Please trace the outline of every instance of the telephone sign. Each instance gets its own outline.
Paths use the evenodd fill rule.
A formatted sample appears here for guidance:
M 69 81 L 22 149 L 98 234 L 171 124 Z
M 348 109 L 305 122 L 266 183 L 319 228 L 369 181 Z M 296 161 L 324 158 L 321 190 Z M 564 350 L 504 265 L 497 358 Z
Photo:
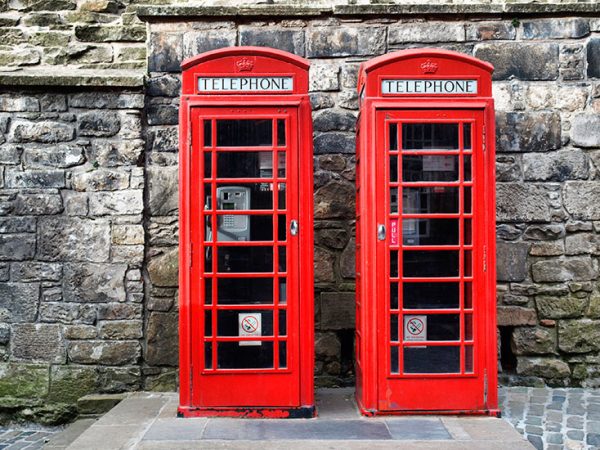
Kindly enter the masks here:
M 356 349 L 357 403 L 364 414 L 456 413 L 498 415 L 497 401 L 495 291 L 495 255 L 494 112 L 491 91 L 491 65 L 460 53 L 431 49 L 414 49 L 387 54 L 364 63 L 359 72 L 360 111 L 357 144 L 357 256 Z
M 313 338 L 312 131 L 310 104 L 308 96 L 308 61 L 282 51 L 253 47 L 236 47 L 209 52 L 184 61 L 180 123 L 180 415 L 187 416 L 311 417 L 315 414 L 313 387 Z

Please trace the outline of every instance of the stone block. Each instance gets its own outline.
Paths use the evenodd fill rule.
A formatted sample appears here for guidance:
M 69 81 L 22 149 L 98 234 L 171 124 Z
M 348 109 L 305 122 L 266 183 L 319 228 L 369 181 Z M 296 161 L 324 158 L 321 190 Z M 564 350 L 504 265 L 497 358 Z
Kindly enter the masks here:
M 107 167 L 112 167 L 124 165 L 136 165 L 144 149 L 144 144 L 142 140 L 135 139 L 133 140 L 104 141 L 96 141 L 86 150 L 89 161 L 100 166 Z
M 355 294 L 352 292 L 322 292 L 320 295 L 320 306 L 321 314 L 320 329 L 325 330 L 332 330 L 355 329 Z
M 11 329 L 9 324 L 7 323 L 0 323 L 0 345 L 5 345 L 9 343 L 10 339 L 10 335 Z
M 153 257 L 149 260 L 147 269 L 149 277 L 153 286 L 178 286 L 179 248 L 173 248 L 163 253 Z
M 73 167 L 84 163 L 85 159 L 83 153 L 83 148 L 77 145 L 63 144 L 59 144 L 51 148 L 29 147 L 24 149 L 22 156 L 23 165 L 27 169 L 33 169 L 56 168 L 61 169 Z
M 26 171 L 8 170 L 5 175 L 5 187 L 15 189 L 32 189 L 55 188 L 61 188 L 65 187 L 65 173 L 61 170 L 46 170 Z
M 466 40 L 470 41 L 501 40 L 514 40 L 516 37 L 516 29 L 511 22 L 489 21 L 491 22 L 478 22 L 466 24 Z
M 534 309 L 520 307 L 518 306 L 497 306 L 497 320 L 498 326 L 524 326 L 537 325 L 537 315 Z
M 146 26 L 113 26 L 104 24 L 98 25 L 87 24 L 75 26 L 75 36 L 79 41 L 88 42 L 144 42 L 146 38 Z
M 150 131 L 151 150 L 157 152 L 177 152 L 179 147 L 178 128 L 171 126 L 172 127 L 155 128 Z
M 40 103 L 38 98 L 32 96 L 9 94 L 2 94 L 0 97 L 0 111 L 7 112 L 36 112 L 40 111 Z
M 150 33 L 149 41 L 148 62 L 148 68 L 149 72 L 181 72 L 180 66 L 183 56 L 183 37 L 181 33 L 175 33 L 159 32 L 157 33 Z
M 343 249 L 348 242 L 349 238 L 348 232 L 343 229 L 334 228 L 332 229 L 327 229 L 317 230 L 315 234 L 316 240 L 317 243 L 334 249 Z
M 496 246 L 497 270 L 497 281 L 522 281 L 526 278 L 528 273 L 527 260 L 527 256 L 529 245 L 525 243 L 508 242 L 498 242 Z
M 338 96 L 337 103 L 339 107 L 351 110 L 358 110 L 359 106 L 358 93 L 352 89 L 344 90 L 340 92 Z
M 0 235 L 0 261 L 5 261 L 9 260 L 16 261 L 31 259 L 35 254 L 36 239 L 34 234 L 26 233 L 28 234 L 4 234 Z
M 572 120 L 571 136 L 572 144 L 578 147 L 591 148 L 596 147 L 600 147 L 600 117 L 596 114 L 577 114 Z
M 155 392 L 173 392 L 178 390 L 178 378 L 179 378 L 177 370 L 165 370 L 158 374 L 159 375 L 146 376 L 144 382 L 144 390 Z
M 14 205 L 14 214 L 19 215 L 50 215 L 57 214 L 63 211 L 63 205 L 61 196 L 54 192 L 50 191 L 45 193 L 32 193 L 18 192 Z
M 7 144 L 2 146 L 0 153 L 0 164 L 7 165 L 15 165 L 20 163 L 22 151 L 23 151 L 23 147 L 18 145 L 13 145 Z
M 354 279 L 356 276 L 356 245 L 355 240 L 356 239 L 352 238 L 346 247 L 342 252 L 339 259 L 339 272 L 342 277 L 348 279 Z
M 557 241 L 537 242 L 533 242 L 530 248 L 529 254 L 532 256 L 559 256 L 565 254 L 564 247 L 564 243 L 561 239 Z
M 331 94 L 320 92 L 314 92 L 309 94 L 312 110 L 315 111 L 322 109 L 334 107 L 335 103 Z
M 148 196 L 148 210 L 151 215 L 158 216 L 172 215 L 177 213 L 178 209 L 178 167 L 148 167 L 147 172 Z
M 496 181 L 503 182 L 520 181 L 522 178 L 521 157 L 520 159 L 517 154 L 516 156 L 499 154 L 496 157 Z
M 68 303 L 47 301 L 43 301 L 40 305 L 39 310 L 39 320 L 42 322 L 68 324 L 86 324 L 90 325 L 95 323 L 97 314 L 95 305 L 78 303 Z
M 147 116 L 147 120 L 149 125 L 177 125 L 179 121 L 179 109 L 177 105 L 165 104 L 150 104 L 146 109 Z
M 574 255 L 587 254 L 600 255 L 600 235 L 589 233 L 579 233 L 568 235 L 565 240 L 565 249 L 567 255 Z
M 557 354 L 557 337 L 556 328 L 537 327 L 518 327 L 513 331 L 511 344 L 513 352 L 518 355 L 528 355 Z
M 396 25 L 390 25 L 388 33 L 388 44 L 421 43 L 450 42 L 461 42 L 465 40 L 465 29 L 463 23 L 423 22 L 416 22 L 412 23 L 400 23 Z
M 330 131 L 355 131 L 356 117 L 352 112 L 329 109 L 325 109 L 314 114 L 313 119 L 313 126 L 315 131 L 325 132 Z
M 587 48 L 587 73 L 588 77 L 593 78 L 600 78 L 600 38 L 593 38 L 588 41 Z
M 221 28 L 217 29 L 209 29 L 197 31 L 188 31 L 183 34 L 183 59 L 193 57 L 205 52 L 222 48 L 232 47 L 236 45 L 237 34 L 235 29 L 230 29 Z M 271 43 L 274 48 L 277 48 L 275 39 Z M 241 43 L 240 45 L 261 45 L 259 44 L 245 44 Z
M 65 339 L 74 340 L 84 340 L 95 339 L 97 336 L 97 330 L 95 325 L 73 324 L 74 325 L 65 326 L 63 329 Z M 72 306 L 79 306 L 77 305 L 69 305 Z
M 142 305 L 126 303 L 107 303 L 98 305 L 98 320 L 122 320 L 141 319 L 143 310 Z
M 554 112 L 502 112 L 500 111 L 496 113 L 496 134 L 497 148 L 498 152 L 543 152 L 557 149 L 561 147 L 561 122 L 559 114 Z
M 493 75 L 493 80 L 501 80 L 513 78 L 524 80 L 554 80 L 558 78 L 559 70 L 559 46 L 555 43 L 539 43 L 531 44 L 502 42 L 504 43 L 487 43 L 476 46 L 474 56 L 485 61 L 492 63 L 495 69 Z
M 323 62 L 316 62 L 311 65 L 309 71 L 309 91 L 313 92 L 316 91 L 335 91 L 339 90 L 339 79 L 340 67 L 337 63 Z
M 112 258 L 113 262 L 121 262 L 129 264 L 130 266 L 141 267 L 143 263 L 144 259 L 144 245 L 113 245 L 111 251 Z
M 92 111 L 78 115 L 78 132 L 80 136 L 99 137 L 108 137 L 116 135 L 121 128 L 121 123 L 119 115 L 117 113 L 110 111 Z
M 529 181 L 561 181 L 577 179 L 587 179 L 589 172 L 588 167 L 589 163 L 587 157 L 583 151 L 576 149 L 565 149 L 554 152 L 542 154 L 530 153 L 523 154 L 523 160 L 524 180 Z
M 48 263 L 32 261 L 20 262 L 13 263 L 11 268 L 12 280 L 22 282 L 43 281 L 59 281 L 62 276 L 62 265 L 55 263 Z
M 355 145 L 355 135 L 351 134 L 336 132 L 329 132 L 325 133 L 316 133 L 314 139 L 314 152 L 316 155 L 325 154 L 354 154 L 356 150 Z
M 0 397 L 33 398 L 43 398 L 48 394 L 49 384 L 49 372 L 48 365 L 4 363 L 0 363 Z
M 127 265 L 123 264 L 101 264 L 85 263 L 75 264 L 67 263 L 64 268 L 63 291 L 64 302 L 100 303 L 126 301 L 124 282 Z
M 101 109 L 142 109 L 144 106 L 144 95 L 137 93 L 121 93 L 99 92 L 82 92 L 69 95 L 68 100 L 70 108 Z
M 143 205 L 142 190 L 123 190 L 125 191 L 101 192 L 90 193 L 89 210 L 90 214 L 95 216 L 114 215 L 129 215 L 142 213 L 143 209 Z
M 37 255 L 39 259 L 49 261 L 83 261 L 102 262 L 108 260 L 110 249 L 110 227 L 109 222 L 102 220 L 94 220 L 71 217 L 44 217 L 39 219 L 38 226 L 38 238 Z
M 0 66 L 9 66 L 7 67 L 34 65 L 39 63 L 41 59 L 40 53 L 37 49 L 25 48 L 16 48 L 18 49 L 4 50 L 0 50 Z
M 62 364 L 66 363 L 66 347 L 62 335 L 60 325 L 52 324 L 16 324 L 12 325 L 11 336 L 11 355 L 14 360 L 33 362 L 44 362 L 56 364 Z
M 573 296 L 558 296 L 539 295 L 535 297 L 535 301 L 538 312 L 540 318 L 545 319 L 557 319 L 581 317 L 585 312 L 588 302 L 586 298 L 580 298 Z
M 575 181 L 567 181 L 563 187 L 563 201 L 566 209 L 571 215 L 573 219 L 580 220 L 600 220 L 600 202 L 594 201 L 590 201 L 590 199 L 596 199 L 600 198 L 600 186 L 597 182 Z
M 598 275 L 598 271 L 597 264 L 588 256 L 580 256 L 576 257 L 567 257 L 556 259 L 537 261 L 532 264 L 532 276 L 534 281 L 539 282 L 553 282 L 576 281 L 586 281 L 595 279 Z
M 44 112 L 63 112 L 67 111 L 67 107 L 66 96 L 62 94 L 50 93 L 45 93 L 39 97 L 41 109 Z
M 564 320 L 559 322 L 558 332 L 559 348 L 561 351 L 569 353 L 586 353 L 600 350 L 600 320 L 581 319 L 579 320 Z
M 584 18 L 555 18 L 551 19 L 543 19 L 523 22 L 523 39 L 568 39 L 584 37 L 590 33 L 590 29 L 588 20 Z
M 10 141 L 16 143 L 26 143 L 35 142 L 49 144 L 53 144 L 70 141 L 75 138 L 75 130 L 73 126 L 69 124 L 49 120 L 38 122 L 31 122 L 16 119 L 13 123 Z
M 180 76 L 173 74 L 166 74 L 164 75 L 149 77 L 146 82 L 146 93 L 150 96 L 155 96 L 178 97 L 181 91 L 181 81 Z
M 159 365 L 176 366 L 178 362 L 178 315 L 172 313 L 152 312 L 149 317 L 146 329 L 146 345 L 145 360 L 150 365 Z
M 511 183 L 498 183 L 496 187 L 497 199 L 497 220 L 500 222 L 549 222 L 552 217 L 552 213 L 547 186 L 531 184 Z
M 142 320 L 134 320 L 132 321 L 104 321 L 99 323 L 99 332 L 98 334 L 99 338 L 109 340 L 121 340 L 140 339 L 143 337 L 142 326 Z
M 101 168 L 95 170 L 83 172 L 75 173 L 72 174 L 72 186 L 75 191 L 114 191 L 127 189 L 129 186 L 130 172 L 123 170 L 118 170 Z
M 315 357 L 319 360 L 323 360 L 340 359 L 341 355 L 341 344 L 335 333 L 330 332 L 326 333 L 316 333 L 315 338 Z
M 50 383 L 48 397 L 48 401 L 67 403 L 73 403 L 77 402 L 79 398 L 96 391 L 98 382 L 98 376 L 95 369 L 91 367 L 67 365 L 69 366 L 52 366 L 50 369 Z
M 120 245 L 127 245 L 144 244 L 144 229 L 142 225 L 128 224 L 119 225 L 115 224 L 113 226 L 112 243 Z
M 379 55 L 385 52 L 385 41 L 386 31 L 385 27 L 377 27 L 373 26 L 365 27 L 355 27 L 347 24 L 343 27 L 335 28 L 326 28 L 316 27 L 308 30 L 306 35 L 307 45 L 306 53 L 308 58 L 316 58 L 363 55 Z
M 240 36 L 240 45 L 267 47 L 275 48 L 281 50 L 300 56 L 304 56 L 305 52 L 305 39 L 304 30 L 284 29 L 269 27 L 261 28 L 241 26 L 239 30 Z M 235 34 L 233 39 L 235 42 Z
M 100 392 L 109 393 L 127 392 L 139 390 L 141 389 L 141 372 L 139 367 L 98 367 Z
M 559 359 L 553 358 L 525 357 L 517 357 L 517 374 L 525 376 L 532 376 L 541 377 L 547 379 L 558 379 L 570 377 L 571 372 L 568 364 Z
M 314 283 L 330 283 L 335 281 L 335 273 L 334 269 L 335 259 L 335 254 L 327 250 L 320 247 L 315 247 L 314 252 Z
M 354 186 L 346 182 L 334 180 L 317 190 L 314 195 L 315 211 L 315 219 L 330 219 L 353 218 L 355 214 L 355 190 Z
M 101 415 L 106 413 L 122 401 L 127 396 L 124 394 L 88 394 L 76 399 L 77 403 L 77 410 L 80 415 Z
M 70 361 L 79 364 L 92 364 L 113 366 L 117 366 L 131 364 L 135 364 L 139 361 L 141 354 L 141 348 L 139 342 L 135 341 L 75 341 L 68 344 L 68 354 Z
M 550 223 L 552 224 L 546 224 L 532 225 L 528 226 L 523 234 L 523 238 L 527 240 L 533 240 L 540 241 L 553 240 L 558 239 L 565 236 L 565 228 L 563 224 Z

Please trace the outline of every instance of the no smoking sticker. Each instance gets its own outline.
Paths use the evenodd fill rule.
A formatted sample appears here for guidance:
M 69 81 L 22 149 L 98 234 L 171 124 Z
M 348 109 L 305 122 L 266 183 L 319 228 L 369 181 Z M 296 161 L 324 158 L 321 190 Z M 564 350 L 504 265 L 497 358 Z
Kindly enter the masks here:
M 427 341 L 427 315 L 404 315 L 404 341 Z
M 251 337 L 262 336 L 262 317 L 261 313 L 240 313 L 238 316 L 238 328 L 240 337 L 244 337 L 251 336 Z M 261 346 L 261 341 L 242 341 L 238 343 L 241 346 Z

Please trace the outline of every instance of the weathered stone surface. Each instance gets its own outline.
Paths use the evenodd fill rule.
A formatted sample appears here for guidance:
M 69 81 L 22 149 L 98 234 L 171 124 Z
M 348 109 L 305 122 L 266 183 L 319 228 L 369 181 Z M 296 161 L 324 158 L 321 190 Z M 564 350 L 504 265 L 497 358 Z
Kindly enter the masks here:
M 178 167 L 149 167 L 147 170 L 149 199 L 148 204 L 148 208 L 151 215 L 172 215 L 178 211 Z
M 97 415 L 104 414 L 110 410 L 123 400 L 127 396 L 124 394 L 92 394 L 90 395 L 86 395 L 76 399 L 77 403 L 77 407 L 79 414 L 84 414 Z
M 389 44 L 400 44 L 413 42 L 424 43 L 465 41 L 465 30 L 463 25 L 458 23 L 426 22 L 417 22 L 413 23 L 401 23 L 397 25 L 390 26 L 388 33 L 388 40 Z
M 67 263 L 64 268 L 63 289 L 64 302 L 88 302 L 93 303 L 117 301 L 125 301 L 125 293 L 124 282 L 127 266 L 123 264 L 95 264 L 89 263 L 73 264 Z
M 558 379 L 568 377 L 571 373 L 570 369 L 567 363 L 559 359 L 553 358 L 540 358 L 518 357 L 517 360 L 517 372 L 519 375 L 540 377 L 548 379 Z
M 497 134 L 496 132 L 498 152 L 543 152 L 560 148 L 561 144 L 561 122 L 559 114 L 552 112 L 503 112 L 499 111 L 496 114 Z
M 151 104 L 146 108 L 148 124 L 151 125 L 177 125 L 179 117 L 178 118 L 179 110 L 178 105 L 162 104 Z
M 579 233 L 568 235 L 565 240 L 565 249 L 567 255 L 572 255 L 587 254 L 600 255 L 600 235 L 588 233 Z
M 37 255 L 39 259 L 50 261 L 85 261 L 102 262 L 108 260 L 110 249 L 110 226 L 107 221 L 60 217 L 43 217 L 38 221 L 38 238 Z
M 600 147 L 600 117 L 596 114 L 578 114 L 573 118 L 572 122 L 571 137 L 573 145 L 586 148 L 595 147 Z
M 127 245 L 144 244 L 144 230 L 142 225 L 128 224 L 122 225 L 114 225 L 113 228 L 112 242 L 116 244 Z
M 333 63 L 312 63 L 309 70 L 309 89 L 311 92 L 316 91 L 335 91 L 339 89 L 339 80 L 340 66 Z
M 569 18 L 565 19 L 559 18 L 546 19 L 523 22 L 523 39 L 558 39 L 579 38 L 585 36 L 590 33 L 590 29 L 588 20 L 583 18 Z
M 331 248 L 338 249 L 343 249 L 346 245 L 348 241 L 349 237 L 347 231 L 343 229 L 339 229 L 329 229 L 317 230 L 315 235 L 317 243 L 324 245 Z
M 574 219 L 581 220 L 600 220 L 600 202 L 594 201 L 590 201 L 590 199 L 596 199 L 600 198 L 600 186 L 597 182 L 575 181 L 568 181 L 564 184 L 563 191 L 563 199 L 566 210 L 571 214 Z
M 43 398 L 48 394 L 49 382 L 49 372 L 47 363 L 43 365 L 6 363 L 0 363 L 0 397 L 33 398 Z
M 339 358 L 341 351 L 341 344 L 335 333 L 317 333 L 315 337 L 315 355 L 317 359 L 323 359 L 327 360 L 333 358 Z
M 502 80 L 512 78 L 523 80 L 557 80 L 559 69 L 559 46 L 555 43 L 546 43 L 526 44 L 520 43 L 498 43 L 478 45 L 475 49 L 475 57 L 492 63 L 495 69 L 493 75 L 493 80 Z
M 588 302 L 586 298 L 579 298 L 572 296 L 562 296 L 558 297 L 552 296 L 540 295 L 535 297 L 536 306 L 540 318 L 549 319 L 557 319 L 581 317 L 585 310 Z
M 598 275 L 598 271 L 597 264 L 588 256 L 581 256 L 579 257 L 566 257 L 558 259 L 552 259 L 534 262 L 532 265 L 532 276 L 534 281 L 539 282 L 585 281 L 595 279 Z
M 143 337 L 142 328 L 142 320 L 136 320 L 134 321 L 111 321 L 101 322 L 99 326 L 99 338 L 109 340 L 117 340 L 140 339 Z
M 92 364 L 116 366 L 137 363 L 141 354 L 141 348 L 139 342 L 135 341 L 75 341 L 68 344 L 68 354 L 70 361 L 80 364 Z
M 39 311 L 39 320 L 43 322 L 67 324 L 94 324 L 96 321 L 96 309 L 95 305 L 79 303 L 69 303 L 44 301 L 40 304 Z M 95 330 L 92 336 L 88 338 L 92 338 L 96 336 Z
M 140 157 L 144 149 L 144 144 L 142 140 L 120 140 L 115 142 L 105 141 L 94 142 L 91 147 L 87 149 L 88 160 L 93 163 L 106 167 L 113 167 L 123 165 L 135 165 Z
M 142 305 L 126 303 L 127 304 L 119 303 L 98 304 L 98 320 L 121 320 L 140 319 L 142 316 Z
M 556 354 L 557 338 L 556 328 L 536 327 L 517 327 L 513 332 L 511 345 L 514 353 L 518 355 L 543 354 Z
M 318 155 L 321 154 L 355 154 L 355 135 L 337 132 L 328 132 L 326 133 L 317 133 L 314 138 L 314 153 Z
M 549 204 L 548 192 L 545 186 L 541 185 L 513 183 L 498 183 L 496 187 L 497 197 L 497 220 L 501 222 L 534 222 L 538 221 L 545 222 L 550 221 L 552 217 L 552 209 Z
M 529 246 L 524 243 L 514 243 L 498 242 L 496 247 L 497 267 L 497 281 L 521 281 L 526 278 L 528 273 L 527 266 L 527 255 Z
M 118 114 L 107 111 L 95 111 L 84 113 L 78 116 L 78 131 L 80 136 L 105 137 L 115 136 L 119 131 L 121 127 L 121 122 Z
M 240 45 L 244 45 L 275 48 L 300 56 L 304 56 L 305 52 L 305 38 L 303 30 L 291 29 L 286 29 L 270 27 L 263 27 L 259 28 L 253 27 L 240 26 L 239 30 L 240 40 Z M 233 37 L 232 41 L 235 42 L 235 32 L 233 32 Z
M 181 33 L 171 33 L 161 32 L 159 33 L 150 33 L 149 46 L 148 71 L 152 72 L 179 72 L 183 54 L 183 37 Z
M 112 393 L 141 390 L 141 371 L 139 367 L 98 367 L 100 392 L 105 392 Z
M 75 131 L 72 125 L 53 121 L 31 122 L 20 120 L 15 120 L 13 124 L 10 140 L 11 142 L 20 143 L 38 142 L 40 143 L 55 144 L 58 142 L 64 142 L 73 140 L 75 136 Z
M 14 214 L 23 215 L 51 215 L 60 213 L 63 209 L 62 199 L 60 195 L 49 192 L 43 194 L 35 193 L 23 193 L 21 192 L 17 194 L 13 209 Z
M 158 286 L 178 286 L 178 264 L 179 253 L 178 248 L 173 248 L 160 255 L 151 258 L 148 264 L 148 275 L 153 285 Z
M 19 164 L 23 148 L 24 147 L 17 145 L 10 145 L 8 144 L 1 147 L 0 156 L 0 164 L 13 165 Z
M 558 331 L 559 346 L 560 350 L 570 353 L 586 353 L 592 351 L 596 351 L 600 350 L 600 321 L 587 319 L 569 320 L 560 321 Z
M 65 173 L 61 170 L 46 170 L 26 171 L 8 170 L 5 175 L 5 183 L 7 188 L 18 189 L 54 188 L 60 188 L 65 187 Z
M 35 112 L 40 111 L 40 103 L 38 98 L 32 96 L 8 94 L 2 94 L 0 97 L 0 111 L 9 112 Z
M 355 294 L 351 292 L 322 292 L 320 296 L 320 305 L 321 315 L 320 328 L 323 330 L 330 330 L 353 329 L 355 326 Z
M 588 77 L 595 78 L 600 78 L 600 38 L 593 38 L 588 41 L 587 48 L 587 73 Z
M 482 22 L 470 23 L 466 25 L 466 39 L 470 41 L 477 40 L 514 40 L 516 36 L 516 28 L 509 22 Z
M 181 81 L 179 76 L 172 74 L 167 74 L 159 76 L 154 76 L 147 79 L 147 94 L 151 96 L 161 96 L 176 97 L 180 95 L 181 87 Z
M 556 241 L 533 242 L 530 248 L 529 254 L 532 256 L 559 256 L 564 254 L 565 252 L 564 242 L 561 240 Z
M 541 225 L 529 225 L 523 234 L 523 238 L 527 240 L 554 240 L 559 238 L 564 237 L 565 233 L 564 225 L 560 224 L 545 224 Z
M 517 156 L 498 154 L 496 158 L 496 181 L 501 182 L 520 181 L 522 178 L 521 159 Z
M 138 214 L 143 211 L 143 207 L 142 190 L 132 190 L 126 190 L 110 192 L 96 192 L 90 195 L 89 211 L 91 215 L 97 216 L 112 215 L 127 215 Z
M 356 117 L 352 113 L 345 111 L 338 111 L 331 109 L 326 109 L 316 113 L 313 118 L 313 125 L 315 130 L 323 132 L 332 131 L 353 131 L 355 128 Z
M 48 395 L 48 400 L 56 402 L 73 403 L 77 401 L 80 397 L 93 392 L 97 389 L 97 381 L 98 377 L 94 368 L 91 367 L 67 365 L 69 366 L 52 366 L 50 369 L 50 383 Z
M 0 283 L 0 322 L 17 323 L 33 322 L 36 319 L 40 288 L 39 283 Z
M 64 331 L 63 331 L 65 339 L 74 340 L 86 340 L 93 339 L 97 337 L 97 331 L 96 326 L 92 325 L 78 324 L 68 326 L 64 327 Z
M 566 149 L 544 154 L 527 153 L 523 155 L 523 161 L 524 179 L 527 181 L 561 181 L 577 179 L 587 179 L 589 173 L 588 168 L 588 159 L 583 151 L 575 149 Z
M 355 205 L 354 196 L 354 187 L 348 183 L 336 181 L 332 181 L 317 190 L 314 195 L 315 203 L 315 218 L 319 219 L 342 218 L 350 218 L 354 216 L 354 209 Z
M 44 362 L 58 364 L 62 364 L 66 363 L 66 349 L 59 324 L 37 324 L 13 324 L 11 332 L 11 352 L 13 360 L 18 360 L 32 362 Z
M 317 27 L 308 30 L 306 35 L 307 45 L 306 53 L 308 57 L 316 58 L 361 55 L 376 55 L 384 53 L 385 49 L 385 39 L 386 31 L 384 27 L 355 27 L 347 25 L 342 28 L 332 28 L 325 30 L 321 28 Z
M 100 169 L 83 172 L 73 174 L 72 179 L 72 186 L 75 191 L 114 191 L 127 189 L 129 186 L 130 173 L 122 170 Z
M 143 26 L 120 26 L 98 25 L 80 25 L 75 27 L 75 35 L 80 41 L 89 42 L 143 42 L 146 38 L 146 28 Z
M 133 93 L 92 92 L 81 92 L 70 94 L 68 98 L 69 106 L 73 108 L 97 109 L 140 109 L 144 107 L 144 98 L 143 94 Z
M 0 235 L 0 261 L 13 260 L 13 261 L 26 260 L 32 258 L 35 253 L 36 240 L 34 234 L 22 234 L 4 234 Z
M 340 275 L 344 278 L 350 279 L 354 279 L 356 275 L 356 245 L 355 240 L 353 237 L 341 254 L 339 260 L 339 271 Z
M 499 326 L 514 326 L 537 325 L 537 316 L 535 310 L 528 308 L 524 308 L 516 306 L 497 306 L 497 322 Z
M 315 247 L 314 252 L 314 277 L 315 283 L 324 283 L 333 282 L 335 278 L 334 268 L 335 258 L 334 254 L 320 247 Z
M 335 102 L 330 94 L 319 92 L 314 92 L 309 94 L 312 110 L 315 111 L 326 108 L 330 108 L 334 106 Z
M 178 318 L 177 314 L 170 313 L 152 312 L 149 317 L 146 332 L 146 347 L 145 358 L 149 365 L 159 365 L 176 366 L 178 363 Z
M 13 263 L 11 269 L 12 279 L 15 281 L 25 282 L 38 281 L 59 281 L 62 276 L 62 265 L 55 263 L 47 263 L 41 262 L 30 261 L 26 262 L 19 262 Z
M 85 160 L 82 147 L 76 145 L 60 144 L 50 148 L 28 147 L 23 151 L 22 158 L 25 169 L 35 168 L 46 168 L 50 167 L 57 168 L 68 168 L 82 164 Z

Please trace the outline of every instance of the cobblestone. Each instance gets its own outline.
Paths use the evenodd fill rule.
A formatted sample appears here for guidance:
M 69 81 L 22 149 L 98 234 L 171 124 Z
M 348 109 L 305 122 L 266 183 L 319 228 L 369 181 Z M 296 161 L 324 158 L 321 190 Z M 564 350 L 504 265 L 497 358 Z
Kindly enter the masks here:
M 48 441 L 53 434 L 62 430 L 62 427 L 41 427 L 36 425 L 32 425 L 27 427 L 12 428 L 4 427 L 0 427 L 0 449 L 3 450 L 26 450 L 41 449 Z
M 501 387 L 499 391 L 499 401 L 503 419 L 510 423 L 538 450 L 556 450 L 560 449 L 569 450 L 600 450 L 600 423 L 595 418 L 598 413 L 598 398 L 600 390 L 584 390 L 580 388 L 567 388 L 561 389 L 517 387 Z

